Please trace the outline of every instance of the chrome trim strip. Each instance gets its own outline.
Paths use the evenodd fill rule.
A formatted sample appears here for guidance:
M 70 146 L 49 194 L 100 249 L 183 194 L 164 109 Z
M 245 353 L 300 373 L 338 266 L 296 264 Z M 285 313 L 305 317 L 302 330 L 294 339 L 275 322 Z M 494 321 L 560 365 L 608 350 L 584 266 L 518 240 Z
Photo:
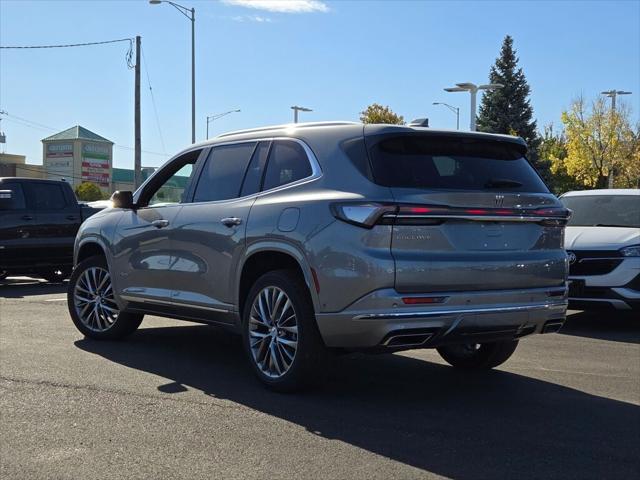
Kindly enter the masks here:
M 232 311 L 228 309 L 217 308 L 198 305 L 182 303 L 178 302 L 147 298 L 145 297 L 140 297 L 129 295 L 120 295 L 120 298 L 125 299 L 123 300 L 150 304 L 167 305 L 179 307 L 185 307 L 204 310 L 217 312 L 222 313 L 228 313 Z
M 517 306 L 462 309 L 439 310 L 412 312 L 383 313 L 373 314 L 362 314 L 354 316 L 352 320 L 367 320 L 390 319 L 408 319 L 443 316 L 461 314 L 486 313 L 499 313 L 525 311 L 544 310 L 556 307 L 567 307 L 567 302 L 560 302 Z

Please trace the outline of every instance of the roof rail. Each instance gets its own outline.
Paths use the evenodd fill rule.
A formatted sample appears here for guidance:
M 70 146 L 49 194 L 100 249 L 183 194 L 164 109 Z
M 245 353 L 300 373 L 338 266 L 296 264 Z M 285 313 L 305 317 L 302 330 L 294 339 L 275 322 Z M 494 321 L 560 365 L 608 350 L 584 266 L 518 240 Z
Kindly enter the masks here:
M 220 138 L 234 135 L 259 132 L 275 130 L 287 129 L 291 128 L 296 129 L 312 127 L 351 125 L 356 125 L 360 124 L 359 122 L 345 121 L 327 121 L 325 122 L 316 122 L 294 123 L 284 124 L 248 129 L 238 130 L 218 135 L 214 138 Z

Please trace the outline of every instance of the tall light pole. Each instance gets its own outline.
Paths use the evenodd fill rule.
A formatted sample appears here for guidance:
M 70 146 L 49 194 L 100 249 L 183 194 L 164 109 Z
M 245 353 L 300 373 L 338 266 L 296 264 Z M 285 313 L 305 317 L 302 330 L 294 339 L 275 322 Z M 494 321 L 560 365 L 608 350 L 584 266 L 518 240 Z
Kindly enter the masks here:
M 616 112 L 616 97 L 619 95 L 629 95 L 633 93 L 629 91 L 624 91 L 618 90 L 612 89 L 614 90 L 605 91 L 601 92 L 601 94 L 611 98 L 611 104 L 612 112 Z
M 446 103 L 442 102 L 433 102 L 433 105 L 441 105 L 446 107 L 450 110 L 456 114 L 456 129 L 459 130 L 459 117 L 460 109 L 459 107 L 455 107 Z
M 305 107 L 295 106 L 291 106 L 291 109 L 294 110 L 294 123 L 298 123 L 298 113 L 299 111 L 306 112 L 311 112 L 314 110 Z
M 233 110 L 209 116 L 206 117 L 206 139 L 210 138 L 209 137 L 209 124 L 215 120 L 216 120 L 232 113 L 237 113 L 241 111 L 240 109 L 235 109 L 237 110 Z
M 615 121 L 614 117 L 616 110 L 616 99 L 618 95 L 629 95 L 633 92 L 611 89 L 613 90 L 605 91 L 601 92 L 601 94 L 611 98 L 611 113 L 612 121 Z M 613 188 L 614 184 L 614 170 L 613 165 L 609 171 L 608 180 L 608 188 Z
M 444 90 L 448 92 L 457 92 L 468 91 L 470 94 L 470 131 L 476 131 L 476 98 L 478 90 L 491 90 L 500 88 L 504 88 L 502 84 L 486 84 L 478 85 L 468 82 L 463 83 L 457 83 L 455 87 L 445 88 Z
M 168 0 L 149 0 L 150 4 L 155 5 L 163 3 L 167 3 L 171 5 L 187 18 L 191 21 L 192 29 L 192 36 L 191 41 L 192 51 L 191 55 L 192 65 L 191 71 L 192 77 L 191 81 L 192 91 L 192 143 L 195 143 L 196 134 L 195 93 L 195 8 L 188 8 Z

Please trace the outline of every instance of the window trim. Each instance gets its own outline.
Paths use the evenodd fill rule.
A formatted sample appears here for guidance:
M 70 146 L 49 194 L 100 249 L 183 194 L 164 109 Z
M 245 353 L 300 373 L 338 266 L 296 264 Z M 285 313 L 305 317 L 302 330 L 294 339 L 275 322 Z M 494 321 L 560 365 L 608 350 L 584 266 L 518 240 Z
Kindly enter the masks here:
M 311 167 L 311 175 L 301 179 L 266 190 L 262 190 L 263 186 L 265 172 L 268 165 L 269 158 L 267 158 L 260 183 L 260 191 L 241 197 L 236 197 L 231 199 L 199 202 L 192 202 L 194 190 L 190 192 L 189 201 L 179 205 L 194 205 L 227 203 L 236 201 L 249 199 L 253 197 L 257 197 L 310 182 L 322 177 L 323 173 L 319 163 L 313 151 L 305 142 L 297 138 L 296 137 L 273 137 L 255 138 L 224 142 L 209 145 L 207 151 L 219 146 L 224 146 L 245 143 L 264 142 L 269 141 L 271 144 L 269 152 L 270 157 L 274 141 L 291 141 L 297 143 L 302 146 Z M 197 172 L 198 180 L 204 168 L 201 165 Z M 243 183 L 241 184 L 240 191 L 241 192 Z

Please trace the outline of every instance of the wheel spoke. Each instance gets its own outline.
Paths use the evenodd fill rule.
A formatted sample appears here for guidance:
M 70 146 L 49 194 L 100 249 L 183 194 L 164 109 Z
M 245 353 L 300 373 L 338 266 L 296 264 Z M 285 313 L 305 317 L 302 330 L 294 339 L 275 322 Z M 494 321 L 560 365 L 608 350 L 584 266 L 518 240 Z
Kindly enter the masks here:
M 96 267 L 90 267 L 79 275 L 74 288 L 74 302 L 77 314 L 83 324 L 92 331 L 101 332 L 108 330 L 117 320 L 120 312 L 118 306 L 113 297 L 113 291 L 110 274 L 105 268 L 94 266 Z

